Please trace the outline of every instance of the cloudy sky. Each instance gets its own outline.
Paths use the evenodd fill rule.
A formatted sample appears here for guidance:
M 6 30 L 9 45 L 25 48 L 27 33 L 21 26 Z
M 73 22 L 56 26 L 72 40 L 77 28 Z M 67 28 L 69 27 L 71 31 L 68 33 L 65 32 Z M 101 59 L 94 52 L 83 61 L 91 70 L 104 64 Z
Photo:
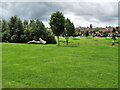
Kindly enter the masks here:
M 4 19 L 9 20 L 9 17 L 16 15 L 22 19 L 22 20 L 25 19 L 29 20 L 32 19 L 37 19 L 42 20 L 46 27 L 49 27 L 49 24 L 48 24 L 50 17 L 52 13 L 57 11 L 58 10 L 64 14 L 65 18 L 68 18 L 74 23 L 75 27 L 82 26 L 86 27 L 90 25 L 91 24 L 93 24 L 94 27 L 98 27 L 113 26 L 117 26 L 118 24 L 118 4 L 117 0 L 116 2 L 109 1 L 105 2 L 90 2 L 86 1 L 88 2 L 4 2 L 0 3 L 0 14 L 3 14 L 0 17 L 0 19 L 3 18 L 1 19 L 6 18 Z

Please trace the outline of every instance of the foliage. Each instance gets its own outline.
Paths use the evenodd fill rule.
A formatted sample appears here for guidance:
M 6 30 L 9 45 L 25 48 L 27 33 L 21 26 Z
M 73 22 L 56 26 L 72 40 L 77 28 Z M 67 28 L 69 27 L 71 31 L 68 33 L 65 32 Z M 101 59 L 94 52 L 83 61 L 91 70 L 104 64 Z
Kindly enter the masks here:
M 95 37 L 95 35 L 96 34 L 92 33 L 92 37 Z
M 0 43 L 2 40 L 2 21 L 0 19 Z
M 116 35 L 117 37 L 116 33 L 116 29 L 114 28 L 113 28 L 112 35 L 112 39 L 115 40 L 116 40 Z
M 63 34 L 64 38 L 65 37 L 67 45 L 68 45 L 68 41 L 70 36 L 74 36 L 73 35 L 75 31 L 75 29 L 74 24 L 70 21 L 71 20 L 67 18 L 66 20 L 65 18 L 65 28 Z
M 21 19 L 16 16 L 12 16 L 14 17 L 11 17 L 9 21 L 7 23 L 4 19 L 1 23 L 2 25 L 2 30 L 1 28 L 2 34 L 2 41 L 4 42 L 8 42 L 21 43 L 25 43 L 31 40 L 39 40 L 39 38 L 43 38 L 41 39 L 46 40 L 47 43 L 49 44 L 56 43 L 56 41 L 54 35 L 53 35 L 48 31 L 46 29 L 43 23 L 37 19 L 36 21 L 34 20 L 30 20 L 30 24 L 29 21 L 25 20 L 22 22 Z
M 58 35 L 58 47 L 59 45 L 59 36 L 63 33 L 64 29 L 65 19 L 62 13 L 62 12 L 57 11 L 54 13 L 52 13 L 49 24 L 50 24 L 52 31 L 57 37 Z
M 93 28 L 91 23 L 90 26 L 91 30 Z
M 103 34 L 104 37 L 107 37 L 108 35 L 108 31 L 104 31 Z
M 97 27 L 93 29 L 94 32 L 98 32 L 99 30 L 99 28 Z
M 79 32 L 74 32 L 73 35 L 73 37 L 80 36 Z
M 89 31 L 88 30 L 84 32 L 84 34 L 87 38 L 89 35 Z

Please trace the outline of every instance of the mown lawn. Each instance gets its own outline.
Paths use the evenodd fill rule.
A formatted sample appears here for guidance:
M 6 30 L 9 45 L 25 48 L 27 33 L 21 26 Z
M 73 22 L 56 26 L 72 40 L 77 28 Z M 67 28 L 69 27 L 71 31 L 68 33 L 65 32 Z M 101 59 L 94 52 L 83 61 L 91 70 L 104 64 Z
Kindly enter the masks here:
M 111 45 L 112 40 L 110 38 L 104 39 L 106 38 L 91 38 L 91 37 L 87 39 L 84 37 L 78 37 L 73 39 L 71 36 L 69 43 L 69 46 L 67 47 L 64 42 L 64 38 L 61 37 L 60 40 L 61 42 L 61 46 L 59 47 L 55 44 L 48 45 L 30 44 L 10 43 L 2 43 L 2 71 L 3 69 L 2 76 L 2 80 L 3 88 L 117 88 L 118 86 L 118 45 L 113 46 Z

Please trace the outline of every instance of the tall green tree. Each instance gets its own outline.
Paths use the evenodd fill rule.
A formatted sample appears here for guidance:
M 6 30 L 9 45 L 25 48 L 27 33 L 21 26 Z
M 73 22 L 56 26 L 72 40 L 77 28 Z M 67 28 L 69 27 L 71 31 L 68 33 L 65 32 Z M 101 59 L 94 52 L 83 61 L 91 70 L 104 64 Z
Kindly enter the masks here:
M 117 29 L 113 28 L 112 35 L 112 39 L 115 40 L 116 40 L 116 30 Z
M 35 36 L 38 41 L 40 37 L 41 38 L 42 38 L 43 40 L 42 35 L 45 36 L 47 31 L 46 30 L 46 29 L 43 23 L 41 22 L 43 21 L 39 21 L 37 18 L 36 23 L 36 29 Z
M 0 19 L 0 34 L 2 31 L 2 21 Z
M 2 40 L 2 21 L 0 19 L 0 43 Z
M 17 16 L 12 16 L 14 17 L 11 17 L 8 23 L 10 31 L 10 36 L 11 38 L 14 34 L 15 36 L 15 31 L 17 27 L 17 18 L 18 20 Z
M 3 32 L 7 30 L 7 23 L 5 19 L 3 19 L 2 24 L 2 32 Z
M 93 28 L 91 23 L 90 26 L 91 30 Z
M 70 36 L 73 36 L 74 32 L 75 34 L 75 29 L 74 24 L 70 21 L 71 20 L 67 18 L 66 20 L 65 18 L 65 28 L 63 34 L 64 38 L 65 37 L 67 45 L 68 45 L 68 41 Z
M 19 43 L 22 42 L 22 36 L 24 33 L 23 23 L 22 23 L 21 19 L 16 16 L 12 16 L 14 17 L 11 17 L 8 23 L 10 31 L 10 42 L 15 42 Z
M 28 22 L 29 21 L 25 20 L 23 22 L 24 33 L 23 38 L 23 42 L 27 42 L 30 41 L 30 31 L 29 27 L 30 27 Z
M 65 19 L 62 13 L 62 12 L 57 11 L 54 13 L 52 13 L 49 24 L 50 24 L 52 31 L 58 38 L 58 47 L 60 45 L 59 42 L 59 36 L 63 33 L 64 29 Z
M 20 18 L 19 17 L 16 23 L 17 25 L 16 32 L 17 38 L 17 42 L 22 42 L 23 38 L 22 35 L 23 37 L 24 31 L 24 30 L 22 22 Z
M 23 21 L 23 26 L 26 27 L 28 27 L 28 21 L 26 20 Z
M 2 41 L 4 42 L 9 40 L 10 36 L 9 32 L 10 32 L 8 25 L 8 24 L 4 18 L 1 25 L 3 26 L 1 26 L 2 36 Z
M 36 24 L 35 20 L 30 20 L 30 38 L 29 36 L 30 40 L 36 40 L 35 33 L 36 35 Z

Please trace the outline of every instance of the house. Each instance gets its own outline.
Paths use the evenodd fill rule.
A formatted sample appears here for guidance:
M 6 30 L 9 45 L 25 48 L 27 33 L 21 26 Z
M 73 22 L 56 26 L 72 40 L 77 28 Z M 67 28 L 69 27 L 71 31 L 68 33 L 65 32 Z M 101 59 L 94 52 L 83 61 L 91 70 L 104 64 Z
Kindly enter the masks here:
M 94 28 L 90 28 L 82 27 L 76 27 L 76 32 L 78 32 L 81 36 L 85 33 L 84 32 L 88 30 L 91 36 L 93 32 L 94 34 Z M 112 36 L 112 32 L 114 27 L 102 28 L 104 27 L 98 27 L 99 31 L 95 32 L 95 34 L 99 35 L 103 35 L 101 34 L 105 31 L 108 31 L 108 36 Z M 118 32 L 119 34 L 120 32 L 120 28 Z

